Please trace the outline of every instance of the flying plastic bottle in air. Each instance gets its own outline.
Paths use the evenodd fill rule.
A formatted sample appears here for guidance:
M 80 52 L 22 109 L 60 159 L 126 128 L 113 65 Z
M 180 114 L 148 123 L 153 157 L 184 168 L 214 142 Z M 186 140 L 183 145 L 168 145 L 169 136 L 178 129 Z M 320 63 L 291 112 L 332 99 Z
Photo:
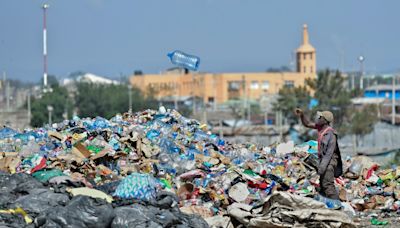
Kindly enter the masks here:
M 173 52 L 167 54 L 169 55 L 167 55 L 170 59 L 172 63 L 178 66 L 191 70 L 195 71 L 198 69 L 200 62 L 200 58 L 192 55 L 190 55 L 180 51 L 175 51 Z

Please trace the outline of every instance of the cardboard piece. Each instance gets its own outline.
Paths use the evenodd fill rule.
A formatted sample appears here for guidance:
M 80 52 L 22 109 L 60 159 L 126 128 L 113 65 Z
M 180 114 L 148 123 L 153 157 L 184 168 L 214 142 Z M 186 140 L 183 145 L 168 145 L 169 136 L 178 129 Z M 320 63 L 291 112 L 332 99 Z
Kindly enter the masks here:
M 90 157 L 91 153 L 84 145 L 80 143 L 76 143 L 73 147 L 72 150 L 72 154 L 77 155 L 77 156 L 82 158 L 86 158 Z
M 0 160 L 0 170 L 5 172 L 9 172 L 8 171 L 9 166 L 13 159 L 16 159 L 12 157 L 5 157 L 1 159 Z
M 63 135 L 62 136 L 59 132 L 53 131 L 48 131 L 48 136 L 56 139 L 60 141 L 63 141 L 64 138 Z
M 101 158 L 107 155 L 108 155 L 109 151 L 107 150 L 103 150 L 101 151 L 95 155 L 90 158 L 90 160 L 94 160 L 93 161 L 97 159 Z
M 16 152 L 1 152 L 0 155 L 0 170 L 6 172 L 15 173 L 16 171 L 16 167 L 20 164 L 21 160 L 18 156 L 18 153 Z
M 211 210 L 209 208 L 202 206 L 184 206 L 186 207 L 181 207 L 180 209 L 183 213 L 190 214 L 194 214 L 199 215 L 203 218 L 209 218 L 213 216 Z

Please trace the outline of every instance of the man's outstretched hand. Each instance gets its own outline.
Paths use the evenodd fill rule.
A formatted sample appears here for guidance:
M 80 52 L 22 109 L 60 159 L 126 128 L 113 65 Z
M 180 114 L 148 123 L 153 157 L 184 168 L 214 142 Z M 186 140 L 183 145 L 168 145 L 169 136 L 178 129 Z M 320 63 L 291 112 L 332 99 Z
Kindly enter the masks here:
M 295 109 L 295 113 L 297 116 L 301 116 L 303 114 L 303 110 L 299 108 L 297 108 Z

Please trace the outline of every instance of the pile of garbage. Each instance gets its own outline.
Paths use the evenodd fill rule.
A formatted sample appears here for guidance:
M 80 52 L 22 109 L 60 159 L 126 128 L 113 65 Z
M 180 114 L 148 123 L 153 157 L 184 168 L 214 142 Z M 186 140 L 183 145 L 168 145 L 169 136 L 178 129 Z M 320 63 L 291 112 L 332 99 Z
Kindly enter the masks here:
M 265 147 L 249 144 L 232 144 L 211 133 L 209 127 L 195 120 L 186 118 L 176 111 L 160 107 L 159 111 L 152 110 L 115 116 L 110 121 L 100 117 L 79 119 L 78 117 L 38 129 L 27 129 L 21 132 L 5 127 L 0 132 L 0 224 L 37 227 L 63 227 L 69 224 L 81 227 L 235 227 L 242 224 L 247 227 L 288 226 L 311 224 L 317 226 L 354 227 L 352 217 L 360 210 L 381 209 L 390 212 L 400 212 L 399 168 L 378 171 L 378 164 L 369 164 L 359 158 L 349 159 L 346 176 L 335 180 L 342 201 L 326 199 L 318 194 L 319 178 L 315 169 L 317 164 L 316 151 L 317 144 L 314 140 L 295 146 L 293 142 L 279 143 Z

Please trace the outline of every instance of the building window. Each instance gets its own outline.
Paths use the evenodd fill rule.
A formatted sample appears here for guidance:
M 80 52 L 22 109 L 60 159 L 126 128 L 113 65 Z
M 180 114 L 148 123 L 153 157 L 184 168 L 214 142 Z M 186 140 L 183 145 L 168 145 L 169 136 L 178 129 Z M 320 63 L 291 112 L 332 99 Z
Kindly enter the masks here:
M 259 82 L 257 81 L 252 81 L 250 87 L 250 88 L 256 90 L 254 89 L 259 89 Z
M 269 81 L 263 81 L 262 84 L 262 89 L 264 90 L 268 90 L 270 85 L 269 86 Z
M 306 60 L 307 53 L 304 53 L 303 55 L 303 59 Z
M 242 83 L 240 82 L 242 81 L 229 81 L 228 84 L 228 90 L 231 91 L 237 91 L 239 90 Z
M 210 103 L 214 103 L 214 97 L 208 97 L 208 102 Z
M 289 88 L 293 88 L 294 86 L 294 81 L 290 80 L 285 80 L 284 85 L 285 87 Z
M 310 66 L 310 73 L 313 73 L 313 68 L 314 67 Z
M 312 61 L 313 57 L 313 53 L 310 53 L 310 58 Z
M 306 66 L 304 66 L 303 69 L 303 73 L 306 73 Z

